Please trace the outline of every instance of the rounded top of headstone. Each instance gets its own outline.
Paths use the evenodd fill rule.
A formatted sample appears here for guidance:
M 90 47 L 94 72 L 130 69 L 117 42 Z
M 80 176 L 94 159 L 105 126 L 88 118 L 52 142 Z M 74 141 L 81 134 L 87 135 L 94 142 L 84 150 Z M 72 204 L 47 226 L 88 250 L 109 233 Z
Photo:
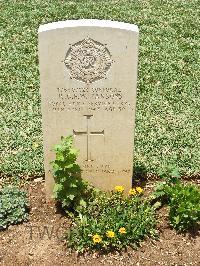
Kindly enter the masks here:
M 38 31 L 39 33 L 41 32 L 58 29 L 60 28 L 71 27 L 98 27 L 113 28 L 131 31 L 138 32 L 138 26 L 136 25 L 122 22 L 107 20 L 87 19 L 82 19 L 78 20 L 70 20 L 54 22 L 42 25 L 41 24 Z

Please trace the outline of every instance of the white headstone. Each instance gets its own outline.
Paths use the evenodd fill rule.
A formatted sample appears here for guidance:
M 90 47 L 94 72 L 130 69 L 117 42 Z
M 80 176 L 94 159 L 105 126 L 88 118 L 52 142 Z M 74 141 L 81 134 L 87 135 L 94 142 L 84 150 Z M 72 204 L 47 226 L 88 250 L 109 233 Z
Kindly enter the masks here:
M 47 196 L 51 196 L 54 182 L 49 163 L 56 157 L 52 151 L 53 146 L 59 143 L 61 136 L 73 135 L 75 147 L 80 150 L 78 161 L 82 169 L 82 177 L 90 182 L 95 186 L 105 190 L 111 190 L 117 185 L 123 185 L 126 190 L 130 189 L 132 184 L 134 128 L 135 115 L 137 72 L 138 50 L 138 26 L 121 22 L 94 20 L 79 20 L 75 21 L 62 21 L 39 26 L 39 55 L 42 107 L 42 115 L 45 171 Z

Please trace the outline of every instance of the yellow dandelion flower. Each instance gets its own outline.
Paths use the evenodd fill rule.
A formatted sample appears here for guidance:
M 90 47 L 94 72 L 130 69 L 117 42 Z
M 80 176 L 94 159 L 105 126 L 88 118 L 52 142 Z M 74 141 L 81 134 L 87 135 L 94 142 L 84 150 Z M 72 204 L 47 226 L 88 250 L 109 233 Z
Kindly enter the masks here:
M 136 190 L 139 194 L 143 192 L 143 189 L 140 187 L 136 187 Z
M 135 195 L 136 194 L 136 190 L 134 188 L 129 190 L 129 195 Z
M 115 191 L 121 193 L 124 191 L 124 187 L 122 186 L 115 186 Z
M 102 240 L 101 236 L 97 234 L 96 233 L 93 237 L 93 242 L 96 243 L 100 243 Z
M 126 229 L 123 227 L 122 226 L 119 230 L 119 233 L 122 234 L 126 234 Z
M 113 231 L 107 231 L 106 234 L 107 237 L 112 238 L 116 235 L 115 234 Z

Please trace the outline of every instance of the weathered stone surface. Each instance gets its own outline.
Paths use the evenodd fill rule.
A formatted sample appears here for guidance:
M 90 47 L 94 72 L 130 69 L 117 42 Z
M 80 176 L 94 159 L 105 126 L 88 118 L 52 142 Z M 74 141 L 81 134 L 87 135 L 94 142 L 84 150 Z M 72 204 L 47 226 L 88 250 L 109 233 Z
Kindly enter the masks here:
M 39 54 L 41 89 L 42 103 L 42 117 L 44 144 L 44 155 L 46 182 L 47 196 L 52 195 L 53 182 L 49 162 L 54 159 L 54 154 L 51 150 L 60 140 L 60 136 L 73 135 L 75 145 L 80 151 L 78 161 L 82 169 L 82 176 L 96 186 L 106 190 L 113 189 L 115 185 L 124 185 L 127 191 L 131 186 L 132 180 L 133 154 L 134 124 L 136 97 L 138 44 L 138 30 L 137 26 L 125 23 L 108 21 L 90 20 L 80 20 L 76 21 L 65 21 L 52 23 L 40 26 L 39 31 Z

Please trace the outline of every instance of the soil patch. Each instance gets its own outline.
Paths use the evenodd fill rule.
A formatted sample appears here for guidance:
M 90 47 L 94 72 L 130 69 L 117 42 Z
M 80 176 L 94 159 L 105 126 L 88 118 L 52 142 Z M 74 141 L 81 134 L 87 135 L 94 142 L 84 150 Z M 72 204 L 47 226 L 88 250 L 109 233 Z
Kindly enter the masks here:
M 146 239 L 138 250 L 129 249 L 125 252 L 104 255 L 92 254 L 79 255 L 75 252 L 70 252 L 63 237 L 66 231 L 70 226 L 70 220 L 63 215 L 53 204 L 47 204 L 45 199 L 44 184 L 42 181 L 37 182 L 33 181 L 27 185 L 31 208 L 28 222 L 22 224 L 11 226 L 6 230 L 0 232 L 0 265 L 10 266 L 15 265 L 25 266 L 26 265 L 54 266 L 59 265 L 131 265 L 142 266 L 167 265 L 165 266 L 174 265 L 182 266 L 185 265 L 200 265 L 199 250 L 200 252 L 200 237 L 197 231 L 192 234 L 177 234 L 176 231 L 170 228 L 167 221 L 167 208 L 162 208 L 158 213 L 158 221 L 159 219 L 158 230 L 160 235 L 159 240 Z M 152 182 L 147 183 L 147 190 L 152 188 Z

